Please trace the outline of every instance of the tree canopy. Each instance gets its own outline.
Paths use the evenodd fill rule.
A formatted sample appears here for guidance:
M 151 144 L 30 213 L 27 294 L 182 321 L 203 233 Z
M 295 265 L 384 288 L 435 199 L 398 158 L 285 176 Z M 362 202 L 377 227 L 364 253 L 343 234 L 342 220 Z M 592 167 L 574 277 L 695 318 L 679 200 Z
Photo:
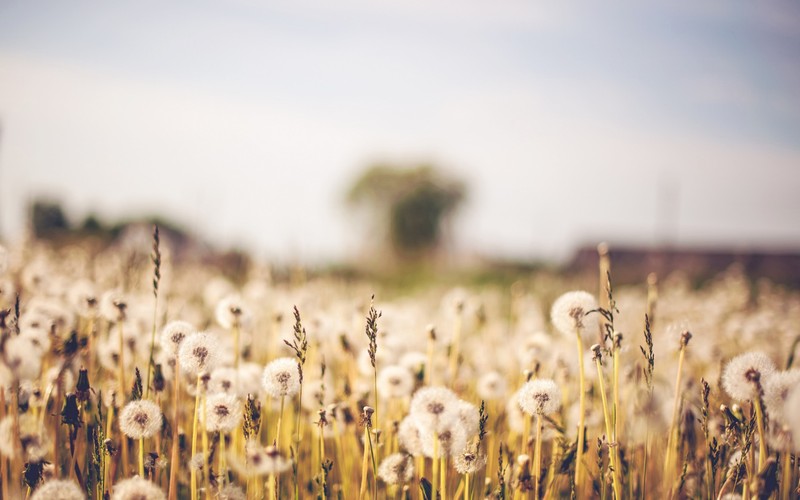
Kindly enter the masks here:
M 443 175 L 431 165 L 424 164 L 408 167 L 386 164 L 377 164 L 367 168 L 354 182 L 347 193 L 349 205 L 368 208 L 375 224 L 381 230 L 384 243 L 401 258 L 410 258 L 426 256 L 440 248 L 445 224 L 449 218 L 464 201 L 466 190 L 463 182 Z

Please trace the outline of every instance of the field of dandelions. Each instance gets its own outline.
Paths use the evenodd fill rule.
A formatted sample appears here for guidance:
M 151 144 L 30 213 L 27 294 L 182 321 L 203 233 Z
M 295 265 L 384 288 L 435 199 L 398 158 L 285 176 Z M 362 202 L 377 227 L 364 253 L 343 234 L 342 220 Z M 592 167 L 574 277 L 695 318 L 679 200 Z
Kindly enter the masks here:
M 175 262 L 155 231 L 152 245 L 136 250 L 45 246 L 35 242 L 0 250 L 0 476 L 2 499 L 267 499 L 692 498 L 797 498 L 800 431 L 800 370 L 792 367 L 800 325 L 800 294 L 765 282 L 752 283 L 734 269 L 697 288 L 679 275 L 643 277 L 640 284 L 613 288 L 613 263 L 602 253 L 596 279 L 583 281 L 544 275 L 523 275 L 511 286 L 492 285 L 448 289 L 434 285 L 404 293 L 331 277 L 275 281 L 265 269 L 254 265 L 246 277 L 232 281 L 210 264 Z

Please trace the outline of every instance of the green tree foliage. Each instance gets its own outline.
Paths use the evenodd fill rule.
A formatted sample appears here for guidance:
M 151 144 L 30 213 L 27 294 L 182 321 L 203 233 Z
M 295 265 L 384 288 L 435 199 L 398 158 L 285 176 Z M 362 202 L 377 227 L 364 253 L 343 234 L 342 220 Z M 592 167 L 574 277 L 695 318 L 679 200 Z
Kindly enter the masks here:
M 408 258 L 425 256 L 441 247 L 443 230 L 446 221 L 464 201 L 465 187 L 461 181 L 446 177 L 429 165 L 420 165 L 408 168 L 393 165 L 379 164 L 368 168 L 355 180 L 348 193 L 348 200 L 351 205 L 367 208 L 387 244 L 399 257 Z
M 62 208 L 60 204 L 56 202 L 37 200 L 31 206 L 31 210 L 30 214 L 32 227 L 34 235 L 38 238 L 46 238 L 60 235 L 69 230 L 69 224 Z

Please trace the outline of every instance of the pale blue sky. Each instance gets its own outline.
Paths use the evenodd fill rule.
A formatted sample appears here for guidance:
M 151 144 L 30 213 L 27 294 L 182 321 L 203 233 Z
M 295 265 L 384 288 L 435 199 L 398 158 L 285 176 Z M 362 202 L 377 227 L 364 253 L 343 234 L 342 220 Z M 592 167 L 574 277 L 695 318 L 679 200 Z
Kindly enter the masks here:
M 25 202 L 38 193 L 57 195 L 78 218 L 94 207 L 101 215 L 165 211 L 221 244 L 243 244 L 272 257 L 314 259 L 352 256 L 361 236 L 341 205 L 342 192 L 361 167 L 373 159 L 435 161 L 470 182 L 470 202 L 458 220 L 457 246 L 464 251 L 519 257 L 562 257 L 576 243 L 601 240 L 652 243 L 662 226 L 676 243 L 744 246 L 800 245 L 800 5 L 796 2 L 619 2 L 589 3 L 514 1 L 346 1 L 9 2 L 0 2 L 0 223 L 6 234 L 18 232 Z M 675 188 L 673 216 L 659 222 L 659 185 Z

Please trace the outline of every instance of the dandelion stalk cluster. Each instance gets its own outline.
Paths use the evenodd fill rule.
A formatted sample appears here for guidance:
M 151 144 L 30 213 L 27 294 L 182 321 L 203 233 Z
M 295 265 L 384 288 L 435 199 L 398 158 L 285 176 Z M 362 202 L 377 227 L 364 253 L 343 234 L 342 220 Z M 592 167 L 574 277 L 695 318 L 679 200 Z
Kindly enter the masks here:
M 601 246 L 598 274 L 586 279 L 545 273 L 521 274 L 512 286 L 496 284 L 454 289 L 438 284 L 413 292 L 362 280 L 344 282 L 331 276 L 287 280 L 256 260 L 234 277 L 214 261 L 178 255 L 167 236 L 154 227 L 151 248 L 133 249 L 46 245 L 35 241 L 0 251 L 0 497 L 40 499 L 360 499 L 685 498 L 796 498 L 800 473 L 800 370 L 796 366 L 800 293 L 765 282 L 753 283 L 736 267 L 698 288 L 681 275 L 643 276 L 636 282 L 612 288 L 612 252 Z

